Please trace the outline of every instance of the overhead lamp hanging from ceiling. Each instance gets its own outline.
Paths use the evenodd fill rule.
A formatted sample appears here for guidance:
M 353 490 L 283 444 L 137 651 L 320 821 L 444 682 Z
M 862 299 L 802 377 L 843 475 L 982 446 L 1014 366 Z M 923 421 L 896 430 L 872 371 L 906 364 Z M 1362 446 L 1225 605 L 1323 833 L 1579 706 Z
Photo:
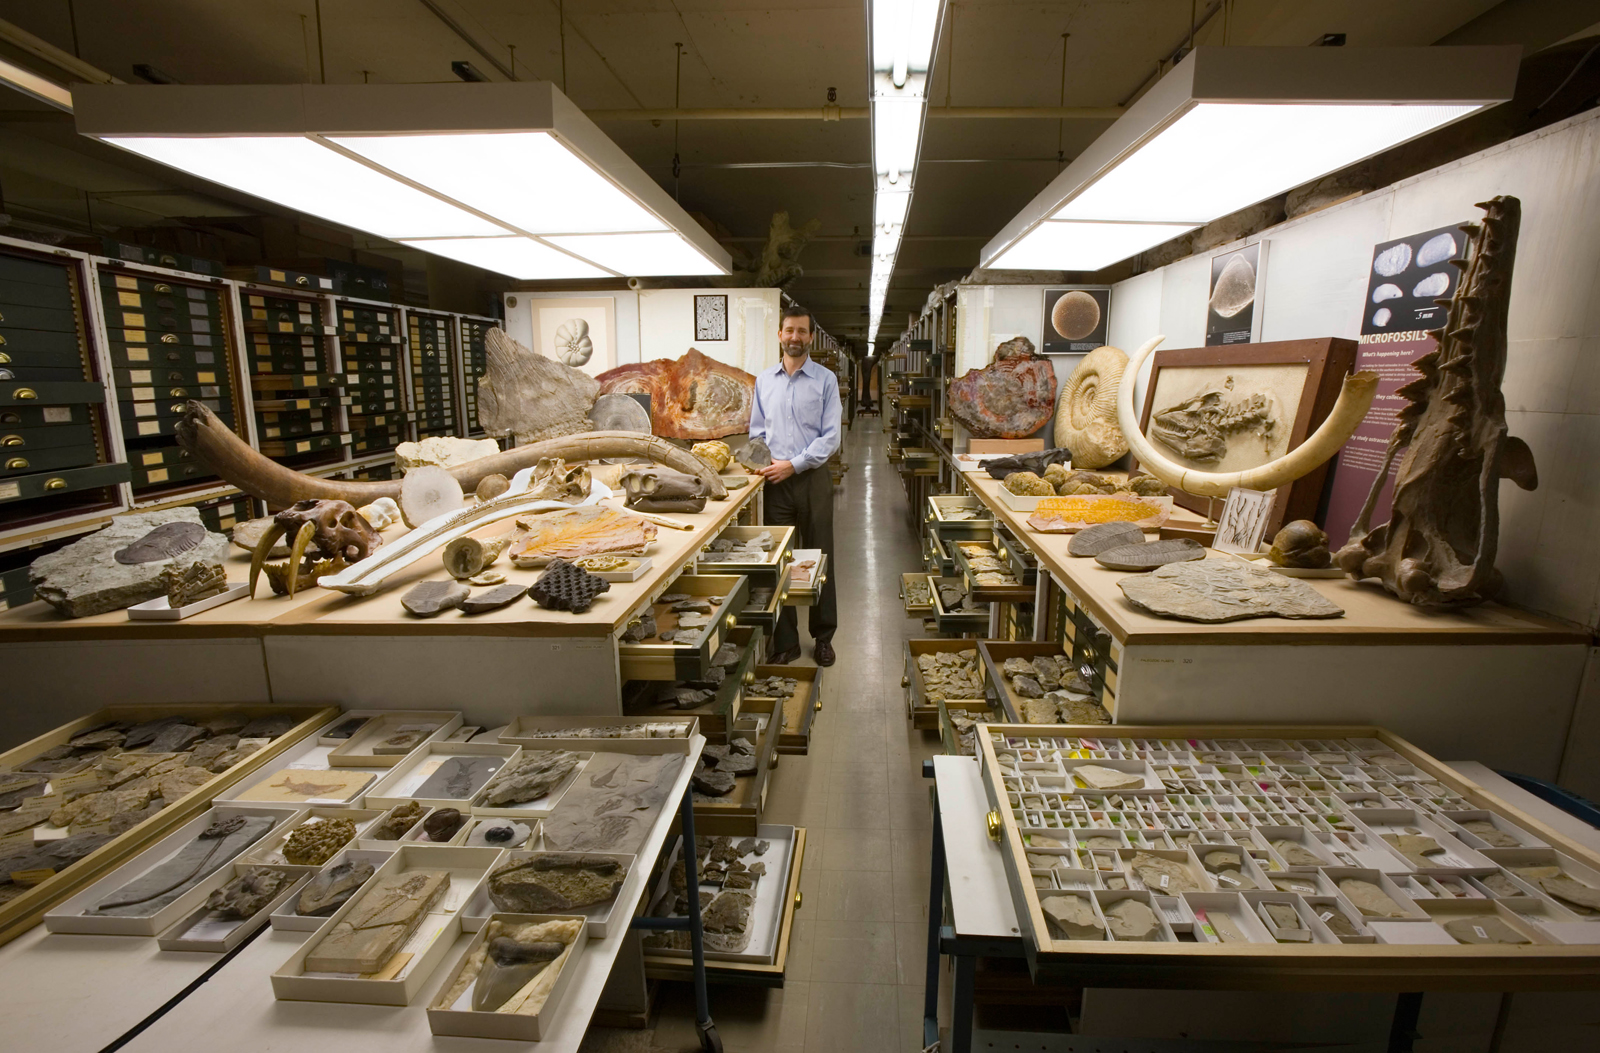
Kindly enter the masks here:
M 541 82 L 400 85 L 297 85 L 231 86 L 76 85 L 72 96 L 80 133 L 267 201 L 516 278 L 537 279 L 727 274 L 731 255 L 552 84 Z
M 1060 174 L 981 251 L 980 266 L 993 269 L 1098 270 L 1225 215 L 1288 190 L 1513 97 L 1521 49 L 1512 47 L 1338 48 L 1199 47 L 1192 51 Z

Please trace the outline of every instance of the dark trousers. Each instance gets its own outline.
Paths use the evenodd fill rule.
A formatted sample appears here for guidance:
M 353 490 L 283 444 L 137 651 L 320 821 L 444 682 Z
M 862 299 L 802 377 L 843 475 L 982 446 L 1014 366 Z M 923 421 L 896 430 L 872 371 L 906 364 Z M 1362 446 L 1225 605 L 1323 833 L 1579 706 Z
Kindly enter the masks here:
M 810 608 L 808 627 L 811 635 L 817 643 L 830 641 L 838 625 L 833 559 L 833 485 L 828 466 L 824 464 L 775 484 L 766 484 L 764 522 L 773 525 L 798 527 L 796 547 L 819 549 L 828 556 L 827 576 L 817 603 Z M 796 607 L 786 606 L 781 610 L 772 646 L 773 654 L 796 648 L 799 644 Z

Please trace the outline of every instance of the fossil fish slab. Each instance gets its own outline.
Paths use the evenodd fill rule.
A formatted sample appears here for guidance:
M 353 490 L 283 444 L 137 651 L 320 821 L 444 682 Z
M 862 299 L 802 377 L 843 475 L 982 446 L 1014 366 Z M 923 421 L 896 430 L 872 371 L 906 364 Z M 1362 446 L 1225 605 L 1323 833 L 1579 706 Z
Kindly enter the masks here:
M 685 758 L 681 755 L 630 755 L 596 752 L 542 826 L 545 843 L 551 849 L 568 852 L 636 852 L 668 798 Z
M 1276 616 L 1294 619 L 1341 617 L 1344 610 L 1301 581 L 1235 560 L 1217 559 L 1168 564 L 1147 574 L 1131 575 L 1117 582 L 1129 602 L 1139 609 L 1155 615 L 1205 623 L 1218 623 L 1248 618 Z
M 428 912 L 449 890 L 450 872 L 442 870 L 417 870 L 393 875 L 374 881 L 346 914 L 311 951 L 305 960 L 305 972 L 375 973 L 388 962 L 420 924 Z
M 1107 550 L 1126 546 L 1143 544 L 1145 540 L 1144 532 L 1132 522 L 1120 521 L 1093 524 L 1075 533 L 1068 542 L 1068 554 L 1075 557 L 1094 557 Z
M 130 917 L 147 917 L 155 914 L 256 842 L 273 827 L 275 820 L 269 817 L 236 815 L 217 819 L 171 857 L 130 881 L 112 893 L 92 910 L 92 914 Z
M 627 867 L 615 857 L 582 853 L 541 852 L 522 860 L 507 861 L 488 876 L 488 893 L 495 906 L 501 910 L 518 913 L 564 913 L 608 902 L 614 898 L 628 873 Z

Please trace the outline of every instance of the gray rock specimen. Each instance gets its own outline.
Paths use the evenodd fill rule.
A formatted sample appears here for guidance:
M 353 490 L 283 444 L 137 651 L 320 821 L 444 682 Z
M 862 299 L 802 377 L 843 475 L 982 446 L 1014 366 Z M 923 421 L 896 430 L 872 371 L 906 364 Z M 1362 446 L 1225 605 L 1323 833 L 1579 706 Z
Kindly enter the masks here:
M 1098 564 L 1112 570 L 1145 571 L 1169 564 L 1205 559 L 1206 549 L 1196 541 L 1186 538 L 1176 538 L 1114 547 L 1103 550 L 1094 557 Z
M 1380 887 L 1370 882 L 1353 878 L 1345 878 L 1338 881 L 1338 889 L 1364 916 L 1386 918 L 1404 918 L 1409 916 L 1407 912 L 1384 892 Z
M 1434 866 L 1439 862 L 1428 857 L 1442 855 L 1446 850 L 1433 838 L 1425 835 L 1404 833 L 1386 833 L 1381 835 L 1382 839 L 1416 867 L 1423 868 Z
M 1106 790 L 1135 789 L 1144 785 L 1144 777 L 1137 773 L 1126 772 L 1100 765 L 1090 764 L 1082 764 L 1072 768 L 1070 773 L 1091 789 Z
M 727 796 L 733 789 L 736 782 L 733 774 L 713 769 L 702 768 L 694 773 L 691 780 L 694 790 L 699 793 L 715 797 Z
M 1495 915 L 1454 918 L 1443 923 L 1444 930 L 1458 942 L 1464 944 L 1509 944 L 1514 945 L 1531 944 L 1531 940 Z
M 111 840 L 115 834 L 95 832 L 76 834 L 26 847 L 9 855 L 0 855 L 0 887 L 12 884 L 11 874 L 34 870 L 48 869 L 60 872 Z
M 1271 842 L 1271 846 L 1275 849 L 1286 865 L 1300 867 L 1314 867 L 1321 866 L 1323 862 L 1320 857 L 1311 852 L 1297 841 L 1284 839 Z
M 1141 942 L 1160 940 L 1160 924 L 1155 915 L 1147 905 L 1139 900 L 1130 898 L 1118 901 L 1104 911 L 1105 918 L 1115 940 Z
M 716 760 L 715 771 L 736 775 L 742 775 L 753 774 L 759 765 L 756 757 L 749 755 L 732 752 Z
M 24 773 L 0 773 L 0 811 L 8 811 L 16 809 L 25 799 L 43 794 L 47 781 L 43 776 Z
M 535 801 L 546 796 L 566 779 L 577 766 L 579 757 L 573 752 L 558 751 L 524 751 L 514 763 L 500 770 L 485 792 L 482 803 L 488 807 L 506 807 Z
M 1042 698 L 1045 692 L 1040 683 L 1031 676 L 1020 675 L 1013 678 L 1011 683 L 1014 690 L 1023 698 Z
M 324 817 L 314 822 L 306 822 L 297 827 L 284 842 L 282 853 L 286 862 L 297 865 L 322 865 L 355 837 L 356 829 L 354 822 L 348 818 Z
M 341 862 L 315 875 L 301 892 L 297 900 L 296 913 L 301 916 L 322 917 L 331 915 L 374 875 L 374 866 L 364 861 Z
M 1144 852 L 1135 852 L 1129 863 L 1130 868 L 1140 879 L 1148 890 L 1157 895 L 1173 895 L 1183 892 L 1205 892 L 1206 887 L 1190 868 L 1176 861 Z
M 674 782 L 685 759 L 681 754 L 631 755 L 596 752 L 542 826 L 546 846 L 557 851 L 636 853 L 672 790 Z
M 1498 828 L 1490 820 L 1470 820 L 1460 824 L 1463 829 L 1477 837 L 1490 847 L 1501 848 L 1516 848 L 1521 846 L 1521 842 L 1514 836 Z
M 643 609 L 638 620 L 631 622 L 621 637 L 622 642 L 635 643 L 652 638 L 657 634 L 658 628 L 653 606 L 648 606 Z
M 75 750 L 103 749 L 123 746 L 126 738 L 126 732 L 115 727 L 103 727 L 82 732 L 72 737 L 68 744 Z
M 375 840 L 397 840 L 407 832 L 426 812 L 426 807 L 415 801 L 409 801 L 394 808 L 391 812 L 372 828 L 368 836 Z
M 1002 666 L 1002 675 L 1009 678 L 1020 675 L 1027 676 L 1033 674 L 1034 668 L 1032 664 L 1028 659 L 1019 657 L 1007 658 Z
M 442 799 L 466 801 L 472 798 L 507 761 L 503 756 L 450 756 L 414 791 L 418 799 Z
M 1052 929 L 1059 933 L 1061 938 L 1076 940 L 1104 940 L 1106 936 L 1104 928 L 1096 916 L 1088 897 L 1081 895 L 1057 895 L 1044 897 L 1040 901 L 1040 905 Z
M 939 652 L 917 655 L 917 665 L 928 700 L 945 699 L 978 699 L 986 697 L 979 669 L 978 653 L 975 648 L 956 652 Z
M 481 821 L 473 829 L 465 843 L 468 847 L 484 847 L 515 848 L 525 843 L 533 833 L 529 826 L 506 818 L 494 818 Z
M 750 920 L 755 900 L 753 895 L 747 892 L 733 890 L 720 892 L 702 913 L 702 924 L 705 944 L 715 950 L 734 953 L 742 952 L 748 945 L 750 937 Z
M 1569 908 L 1582 915 L 1589 915 L 1600 913 L 1600 891 L 1581 882 L 1564 873 L 1539 877 L 1535 882 L 1542 891 L 1556 898 Z
M 567 945 L 554 941 L 523 941 L 504 935 L 489 940 L 473 989 L 472 1009 L 479 1012 L 495 1012 L 547 968 L 565 951 Z
M 407 592 L 401 599 L 402 606 L 410 613 L 419 617 L 434 617 L 447 610 L 460 607 L 470 594 L 470 588 L 460 581 L 422 581 Z
M 1062 678 L 1072 676 L 1070 662 L 1066 661 L 1064 656 L 1038 656 L 1031 661 L 1031 675 L 1047 692 L 1060 687 Z
M 202 728 L 182 723 L 174 723 L 162 729 L 149 745 L 149 753 L 176 753 L 186 751 L 191 745 L 207 736 L 207 732 Z
M 1130 522 L 1112 522 L 1092 525 L 1073 534 L 1068 543 L 1068 554 L 1075 557 L 1093 557 L 1109 549 L 1144 543 L 1145 538 L 1142 530 Z
M 588 415 L 599 394 L 599 382 L 579 370 L 525 348 L 500 329 L 491 329 L 486 336 L 487 372 L 478 382 L 479 419 L 490 436 L 514 434 L 519 445 L 595 429 Z
M 69 617 L 85 617 L 117 610 L 166 595 L 161 573 L 177 558 L 187 563 L 202 559 L 221 562 L 228 554 L 228 538 L 206 531 L 196 507 L 185 507 L 116 516 L 104 529 L 34 561 L 28 572 L 37 597 Z M 167 531 L 150 537 L 160 527 Z
M 1279 929 L 1297 929 L 1303 927 L 1298 913 L 1292 904 L 1277 902 L 1269 902 L 1262 905 L 1267 915 L 1271 920 L 1274 926 Z
M 470 595 L 460 602 L 460 608 L 463 614 L 480 614 L 503 608 L 522 598 L 527 592 L 527 586 L 511 584 L 503 584 Z
M 170 858 L 119 888 L 89 912 L 98 915 L 146 917 L 154 914 L 256 842 L 276 824 L 271 817 L 235 815 L 216 820 Z
M 1246 618 L 1276 616 L 1294 619 L 1340 617 L 1345 611 L 1299 579 L 1290 578 L 1237 560 L 1209 559 L 1165 565 L 1146 575 L 1132 575 L 1117 582 L 1130 604 L 1153 615 L 1214 624 Z
M 1354 937 L 1360 935 L 1359 931 L 1343 913 L 1336 908 L 1327 908 L 1321 912 L 1323 922 L 1335 935 L 1345 937 Z
M 589 854 L 540 852 L 525 859 L 505 862 L 489 874 L 487 885 L 489 897 L 498 909 L 518 913 L 565 913 L 608 902 L 615 897 L 628 872 L 617 859 Z
M 206 901 L 205 908 L 229 919 L 247 919 L 255 915 L 292 884 L 295 879 L 286 872 L 266 867 L 249 867 L 241 874 L 220 888 L 212 892 Z
M 400 948 L 430 910 L 447 892 L 450 882 L 449 872 L 444 870 L 416 870 L 377 879 L 363 892 L 347 914 L 314 946 L 305 961 L 305 972 L 370 973 L 380 970 Z
M 423 822 L 423 828 L 430 841 L 436 843 L 447 843 L 459 830 L 466 820 L 466 816 L 456 808 L 440 808 L 429 814 Z
M 295 718 L 282 716 L 264 716 L 251 719 L 238 732 L 241 739 L 260 738 L 276 738 L 292 730 L 298 722 Z

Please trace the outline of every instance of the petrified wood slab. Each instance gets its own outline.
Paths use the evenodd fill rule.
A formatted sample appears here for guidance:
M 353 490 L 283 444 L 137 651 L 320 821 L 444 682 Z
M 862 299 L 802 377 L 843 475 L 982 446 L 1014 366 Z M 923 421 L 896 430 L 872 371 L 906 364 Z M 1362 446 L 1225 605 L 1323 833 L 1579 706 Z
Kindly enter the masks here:
M 374 882 L 350 910 L 307 956 L 304 966 L 305 972 L 371 973 L 380 970 L 398 950 L 449 888 L 450 879 L 448 871 L 419 870 L 390 876 Z
M 1094 557 L 1107 550 L 1132 545 L 1144 544 L 1145 539 L 1143 531 L 1131 522 L 1109 522 L 1092 525 L 1073 534 L 1068 544 L 1068 554 L 1074 557 Z
M 1174 563 L 1205 559 L 1205 547 L 1190 538 L 1175 538 L 1120 546 L 1102 551 L 1095 556 L 1096 562 L 1110 569 L 1132 571 L 1146 571 Z
M 413 587 L 401 599 L 402 606 L 411 614 L 418 617 L 434 617 L 448 610 L 461 606 L 471 593 L 469 587 L 461 582 L 450 580 L 446 581 L 423 581 Z
M 623 755 L 596 752 L 544 824 L 543 832 L 547 846 L 558 851 L 636 853 L 665 803 L 685 757 L 678 755 Z
M 997 357 L 994 363 L 982 369 L 970 371 L 950 382 L 948 404 L 950 414 L 976 437 L 993 438 L 1022 438 L 1032 435 L 1050 420 L 1054 409 L 1056 389 L 1054 368 L 1047 358 L 1033 355 L 1031 343 L 1020 353 Z
M 748 432 L 755 387 L 755 376 L 721 363 L 692 348 L 678 360 L 663 359 L 617 367 L 598 376 L 600 394 L 648 393 L 651 397 L 652 430 L 657 436 L 695 441 L 711 440 Z
M 1218 623 L 1248 618 L 1275 616 L 1295 619 L 1341 617 L 1345 611 L 1303 582 L 1235 560 L 1204 560 L 1165 565 L 1148 574 L 1130 576 L 1117 582 L 1126 597 L 1136 608 L 1158 616 L 1207 623 Z
M 496 436 L 514 434 L 521 445 L 595 429 L 587 414 L 600 393 L 597 381 L 577 369 L 531 351 L 509 337 L 502 329 L 494 328 L 485 335 L 487 366 L 478 388 L 478 414 L 486 432 Z

